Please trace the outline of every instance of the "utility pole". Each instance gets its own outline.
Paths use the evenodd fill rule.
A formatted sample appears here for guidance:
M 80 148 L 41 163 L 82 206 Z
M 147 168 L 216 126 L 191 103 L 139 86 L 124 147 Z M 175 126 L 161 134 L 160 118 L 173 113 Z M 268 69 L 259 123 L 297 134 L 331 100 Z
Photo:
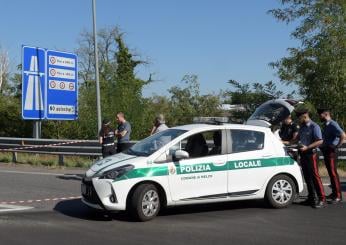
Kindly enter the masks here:
M 92 0 L 92 4 L 93 20 L 93 30 L 94 42 L 94 46 L 95 66 L 95 70 L 96 86 L 96 90 L 97 110 L 97 119 L 98 125 L 97 134 L 98 136 L 98 132 L 101 128 L 101 112 L 100 97 L 100 93 L 99 74 L 98 55 L 97 39 L 96 20 L 96 0 Z

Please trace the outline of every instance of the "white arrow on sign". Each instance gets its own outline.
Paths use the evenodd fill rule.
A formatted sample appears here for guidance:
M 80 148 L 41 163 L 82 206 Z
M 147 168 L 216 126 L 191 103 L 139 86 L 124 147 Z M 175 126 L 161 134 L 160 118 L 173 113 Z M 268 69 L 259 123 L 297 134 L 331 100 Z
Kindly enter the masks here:
M 28 82 L 25 99 L 24 110 L 33 110 L 34 106 L 33 102 L 35 96 L 35 110 L 42 110 L 44 109 L 43 104 L 42 94 L 40 81 L 40 77 L 44 75 L 44 73 L 40 73 L 38 69 L 38 63 L 37 56 L 33 56 L 31 57 L 30 66 L 30 70 L 28 71 L 24 71 L 24 74 L 28 75 Z

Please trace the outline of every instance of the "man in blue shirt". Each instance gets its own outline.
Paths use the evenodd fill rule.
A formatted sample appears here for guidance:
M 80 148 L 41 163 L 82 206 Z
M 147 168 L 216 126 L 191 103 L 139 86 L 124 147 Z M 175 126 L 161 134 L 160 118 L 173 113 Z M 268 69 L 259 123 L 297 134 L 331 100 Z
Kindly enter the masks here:
M 116 115 L 116 119 L 118 123 L 117 131 L 116 129 L 115 133 L 116 135 L 118 140 L 117 145 L 117 153 L 122 152 L 126 150 L 130 147 L 130 142 L 131 127 L 130 123 L 126 121 L 124 113 L 120 112 Z
M 342 195 L 340 181 L 339 176 L 337 170 L 337 148 L 341 146 L 346 138 L 345 132 L 341 128 L 338 123 L 331 118 L 330 109 L 318 109 L 318 113 L 322 122 L 324 123 L 323 128 L 323 144 L 320 148 L 322 152 L 324 157 L 324 161 L 330 178 L 330 182 L 332 187 L 332 194 L 328 197 L 332 200 L 328 201 L 333 204 L 339 203 L 342 199 Z
M 296 114 L 299 119 L 300 124 L 300 128 L 298 133 L 300 161 L 305 181 L 307 185 L 308 193 L 308 198 L 307 202 L 314 208 L 321 208 L 325 207 L 326 203 L 326 199 L 324 190 L 323 186 L 318 170 L 318 161 L 317 148 L 322 145 L 323 141 L 320 127 L 314 122 L 310 118 L 309 113 L 307 109 L 302 108 L 302 109 L 296 111 Z

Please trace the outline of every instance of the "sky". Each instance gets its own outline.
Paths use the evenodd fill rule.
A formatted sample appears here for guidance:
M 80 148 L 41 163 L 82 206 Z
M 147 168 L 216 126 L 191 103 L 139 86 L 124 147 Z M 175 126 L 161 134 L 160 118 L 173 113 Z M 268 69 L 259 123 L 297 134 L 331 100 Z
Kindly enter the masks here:
M 154 74 L 153 78 L 155 82 L 145 88 L 143 94 L 149 96 L 156 94 L 168 94 L 167 89 L 173 86 L 182 86 L 181 80 L 185 74 L 194 74 L 198 76 L 202 94 L 209 93 L 215 93 L 230 88 L 227 81 L 231 79 L 241 82 L 257 82 L 264 83 L 271 80 L 277 83 L 281 90 L 288 91 L 292 89 L 282 86 L 273 69 L 267 64 L 287 55 L 287 48 L 298 46 L 297 41 L 291 38 L 290 34 L 294 26 L 281 23 L 275 20 L 267 11 L 274 8 L 280 7 L 278 0 L 244 0 L 240 1 L 232 0 L 143 0 L 96 0 L 96 6 L 97 28 L 109 27 L 117 25 L 125 32 L 125 41 L 131 50 L 150 63 L 137 69 L 137 76 L 143 79 L 148 79 L 150 72 Z M 83 30 L 92 31 L 92 0 L 0 0 L 1 7 L 0 18 L 0 45 L 2 49 L 8 51 L 12 70 L 21 62 L 21 45 L 27 45 L 70 52 L 74 52 L 78 47 L 78 37 Z

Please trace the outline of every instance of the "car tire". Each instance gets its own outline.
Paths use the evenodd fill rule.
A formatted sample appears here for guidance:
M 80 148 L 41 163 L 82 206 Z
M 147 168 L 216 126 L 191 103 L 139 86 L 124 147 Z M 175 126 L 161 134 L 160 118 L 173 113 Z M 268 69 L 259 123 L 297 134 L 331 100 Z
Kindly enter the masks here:
M 160 200 L 160 196 L 158 190 L 155 185 L 151 184 L 142 184 L 137 187 L 133 193 L 132 197 L 130 201 L 130 213 L 132 217 L 139 221 L 148 221 L 156 217 L 160 210 L 161 205 Z
M 292 204 L 296 196 L 296 186 L 293 180 L 289 176 L 285 175 L 277 175 L 270 180 L 267 186 L 266 191 L 265 199 L 267 204 L 271 207 L 274 208 L 285 208 Z

